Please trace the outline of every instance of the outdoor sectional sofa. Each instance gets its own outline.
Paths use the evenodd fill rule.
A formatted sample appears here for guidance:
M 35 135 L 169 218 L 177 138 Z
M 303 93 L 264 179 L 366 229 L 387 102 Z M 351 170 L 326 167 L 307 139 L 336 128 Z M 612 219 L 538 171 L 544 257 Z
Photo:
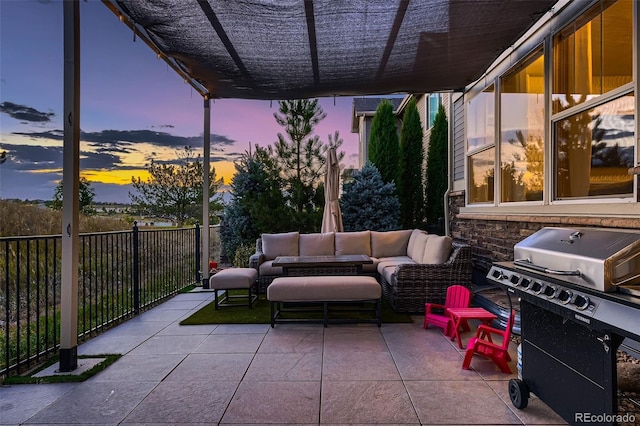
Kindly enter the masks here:
M 264 234 L 256 241 L 256 253 L 250 257 L 250 266 L 258 270 L 258 290 L 264 293 L 269 284 L 277 277 L 283 276 L 283 269 L 272 265 L 274 259 L 279 256 L 310 256 L 362 254 L 371 256 L 373 264 L 363 266 L 363 274 L 374 276 L 380 282 L 384 296 L 396 312 L 423 313 L 426 302 L 437 303 L 444 303 L 447 288 L 455 283 L 470 288 L 472 270 L 470 246 L 452 241 L 451 237 L 428 234 L 424 231 L 416 229 L 381 232 L 372 231 L 317 233 L 306 234 L 294 232 L 271 234 Z M 324 270 L 323 275 L 341 275 L 341 270 L 329 271 Z M 317 274 L 316 270 L 309 273 Z

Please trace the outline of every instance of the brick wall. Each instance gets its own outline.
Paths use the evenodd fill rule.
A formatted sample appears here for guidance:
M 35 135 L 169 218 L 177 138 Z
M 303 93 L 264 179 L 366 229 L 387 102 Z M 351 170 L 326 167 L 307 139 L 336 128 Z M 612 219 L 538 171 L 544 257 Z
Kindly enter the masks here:
M 612 217 L 579 217 L 557 216 L 531 217 L 500 215 L 477 215 L 459 214 L 460 207 L 464 207 L 465 191 L 459 191 L 450 193 L 449 206 L 450 234 L 454 240 L 464 242 L 472 246 L 472 254 L 475 273 L 474 277 L 485 276 L 493 262 L 513 260 L 513 246 L 525 238 L 543 227 L 552 226 L 581 227 L 598 227 L 640 229 L 640 222 L 636 219 L 628 219 Z

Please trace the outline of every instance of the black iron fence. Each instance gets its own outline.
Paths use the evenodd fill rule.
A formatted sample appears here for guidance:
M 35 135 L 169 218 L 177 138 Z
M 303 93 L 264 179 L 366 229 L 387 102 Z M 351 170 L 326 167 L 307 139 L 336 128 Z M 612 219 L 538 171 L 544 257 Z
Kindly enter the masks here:
M 87 339 L 161 301 L 190 285 L 200 283 L 200 227 L 163 229 L 139 229 L 135 224 L 131 231 L 80 234 L 78 300 L 78 341 Z M 0 376 L 19 373 L 30 369 L 52 355 L 56 355 L 59 348 L 60 322 L 61 253 L 61 235 L 0 238 L 0 335 L 4 352 L 0 363 Z

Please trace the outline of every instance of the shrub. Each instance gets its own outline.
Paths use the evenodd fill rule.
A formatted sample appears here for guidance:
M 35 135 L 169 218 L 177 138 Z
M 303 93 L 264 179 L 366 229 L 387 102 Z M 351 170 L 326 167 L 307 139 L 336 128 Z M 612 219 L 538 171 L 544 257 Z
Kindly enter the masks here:
M 422 172 L 424 155 L 423 134 L 415 98 L 412 98 L 407 106 L 402 125 L 400 139 L 400 161 L 398 166 L 399 174 L 397 183 L 398 193 L 401 209 L 401 225 L 406 229 L 416 228 L 422 226 L 425 215 L 424 202 L 423 170 Z
M 255 245 L 245 244 L 241 244 L 236 248 L 235 255 L 233 261 L 233 265 L 236 267 L 249 267 L 249 257 L 255 253 Z
M 245 152 L 235 164 L 236 172 L 231 183 L 231 200 L 224 210 L 224 214 L 221 226 L 221 237 L 223 249 L 229 260 L 235 259 L 235 250 L 242 244 L 255 244 L 256 239 L 264 232 L 274 232 L 287 231 L 292 225 L 291 210 L 287 205 L 281 190 L 282 183 L 277 166 L 266 150 L 257 146 L 254 152 Z
M 381 176 L 382 182 L 389 183 L 397 180 L 397 175 L 399 156 L 399 144 L 396 120 L 391 102 L 385 99 L 379 104 L 371 124 L 371 133 L 369 141 L 369 160 L 378 170 Z
M 433 225 L 437 224 L 440 218 L 444 218 L 444 195 L 447 189 L 448 184 L 447 180 L 448 176 L 447 151 L 448 138 L 447 136 L 448 126 L 446 114 L 444 107 L 441 104 L 436 115 L 430 137 L 430 141 L 428 151 L 426 175 L 426 211 L 428 224 Z
M 344 184 L 342 196 L 340 200 L 344 229 L 346 231 L 352 231 L 369 230 L 382 231 L 399 229 L 399 210 L 400 206 L 393 183 L 384 183 L 376 167 L 369 163 L 364 166 L 360 172 L 354 173 L 353 178 L 350 182 Z
M 0 237 L 17 236 L 50 235 L 60 235 L 62 231 L 62 212 L 24 202 L 0 200 Z M 81 233 L 126 230 L 132 229 L 132 225 L 123 218 L 116 217 L 92 216 L 80 215 L 79 229 Z

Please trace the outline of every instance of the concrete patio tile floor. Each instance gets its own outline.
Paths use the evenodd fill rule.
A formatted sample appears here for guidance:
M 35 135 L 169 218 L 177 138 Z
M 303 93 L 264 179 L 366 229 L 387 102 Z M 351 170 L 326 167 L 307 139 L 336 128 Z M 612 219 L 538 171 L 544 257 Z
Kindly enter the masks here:
M 180 326 L 179 321 L 213 300 L 213 292 L 198 292 L 178 295 L 169 301 L 79 346 L 78 353 L 84 355 L 120 353 L 124 356 L 103 371 L 83 383 L 1 386 L 0 391 L 0 424 L 5 425 L 90 425 L 173 425 L 214 424 L 362 425 L 501 424 L 510 425 L 567 424 L 533 395 L 526 410 L 513 408 L 508 396 L 507 382 L 516 375 L 503 374 L 489 361 L 474 356 L 471 370 L 461 369 L 464 351 L 444 336 L 439 328 L 422 329 L 422 318 L 416 316 L 412 324 L 355 325 L 285 324 L 271 328 L 264 324 Z M 467 333 L 462 337 L 465 345 L 472 333 Z

